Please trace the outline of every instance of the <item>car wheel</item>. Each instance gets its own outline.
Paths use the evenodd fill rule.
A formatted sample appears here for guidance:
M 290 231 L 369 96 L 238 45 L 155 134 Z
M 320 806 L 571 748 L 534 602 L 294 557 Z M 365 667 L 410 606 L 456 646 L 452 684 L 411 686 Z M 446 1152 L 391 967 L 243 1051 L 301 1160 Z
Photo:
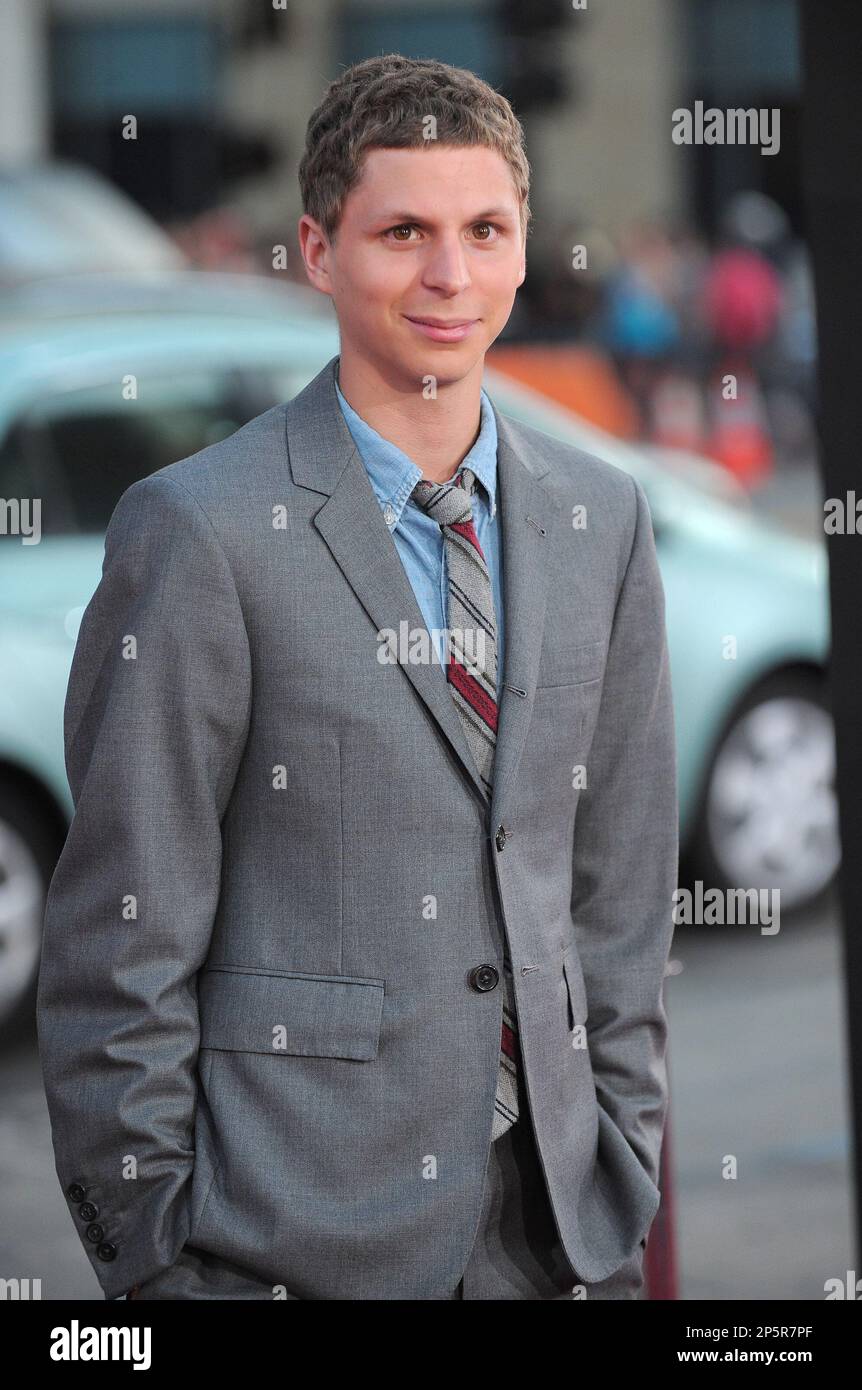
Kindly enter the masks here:
M 689 871 L 707 887 L 770 888 L 779 890 L 781 910 L 801 910 L 812 905 L 833 883 L 841 858 L 836 788 L 834 727 L 821 678 L 813 671 L 778 672 L 755 687 L 733 713 L 719 740 L 706 775 L 692 845 Z
M 44 911 L 47 891 L 56 858 L 55 837 L 36 808 L 32 807 L 17 790 L 0 786 L 0 1043 L 6 1043 L 25 1026 L 33 1024 Z

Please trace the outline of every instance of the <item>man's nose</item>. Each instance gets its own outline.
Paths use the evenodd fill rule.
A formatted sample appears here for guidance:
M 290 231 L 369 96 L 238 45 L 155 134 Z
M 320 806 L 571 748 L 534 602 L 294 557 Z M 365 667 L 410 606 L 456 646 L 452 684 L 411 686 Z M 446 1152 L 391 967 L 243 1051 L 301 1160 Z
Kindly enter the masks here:
M 431 287 L 453 294 L 467 288 L 471 282 L 466 252 L 459 235 L 454 235 L 450 238 L 441 239 L 434 247 L 428 256 L 423 277 L 424 282 Z

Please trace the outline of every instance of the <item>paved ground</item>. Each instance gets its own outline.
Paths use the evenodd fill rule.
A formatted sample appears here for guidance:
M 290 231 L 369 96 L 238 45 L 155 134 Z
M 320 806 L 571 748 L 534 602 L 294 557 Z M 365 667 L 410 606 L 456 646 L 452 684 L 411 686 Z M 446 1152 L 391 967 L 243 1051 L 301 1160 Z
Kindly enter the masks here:
M 845 1083 L 846 1050 L 840 938 L 835 908 L 796 924 L 783 921 L 777 936 L 761 936 L 756 927 L 677 928 L 672 955 L 684 968 L 666 987 L 671 1023 L 670 1059 L 677 1229 L 682 1297 L 690 1299 L 824 1299 L 824 1281 L 854 1266 L 849 1178 L 849 1116 Z M 732 1181 L 721 1176 L 726 1154 L 736 1157 L 738 1177 Z
M 825 1278 L 844 1275 L 852 1263 L 842 994 L 839 981 L 840 945 L 834 908 L 794 925 L 783 921 L 778 936 L 761 936 L 756 927 L 677 928 L 672 957 L 684 967 L 666 986 L 670 1017 L 673 1150 L 681 1295 L 684 1299 L 822 1299 Z M 0 1058 L 0 1275 L 42 1278 L 42 1298 L 103 1298 L 79 1243 L 55 1174 L 35 1038 Z M 725 1155 L 736 1156 L 739 1176 L 730 1182 L 721 1176 Z

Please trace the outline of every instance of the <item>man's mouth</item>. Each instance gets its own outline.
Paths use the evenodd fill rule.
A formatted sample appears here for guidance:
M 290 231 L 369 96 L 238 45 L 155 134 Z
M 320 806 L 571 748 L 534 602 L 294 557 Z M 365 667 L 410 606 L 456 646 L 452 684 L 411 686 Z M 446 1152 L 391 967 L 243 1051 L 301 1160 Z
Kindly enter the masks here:
M 478 319 L 443 319 L 436 316 L 403 316 L 427 337 L 437 341 L 461 341 L 479 321 Z

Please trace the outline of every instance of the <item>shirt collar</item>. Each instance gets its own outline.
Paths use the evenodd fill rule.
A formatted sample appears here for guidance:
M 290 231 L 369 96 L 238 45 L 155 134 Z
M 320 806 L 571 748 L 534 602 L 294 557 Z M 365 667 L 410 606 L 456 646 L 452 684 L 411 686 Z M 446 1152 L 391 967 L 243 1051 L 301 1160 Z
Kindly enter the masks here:
M 341 392 L 336 373 L 335 384 L 339 403 L 355 443 L 361 455 L 390 531 L 396 526 L 416 484 L 423 476 L 421 469 L 402 450 L 379 434 L 350 406 Z M 455 473 L 468 466 L 485 490 L 492 519 L 496 515 L 497 431 L 493 409 L 489 398 L 483 388 L 480 395 L 481 420 L 479 436 Z

